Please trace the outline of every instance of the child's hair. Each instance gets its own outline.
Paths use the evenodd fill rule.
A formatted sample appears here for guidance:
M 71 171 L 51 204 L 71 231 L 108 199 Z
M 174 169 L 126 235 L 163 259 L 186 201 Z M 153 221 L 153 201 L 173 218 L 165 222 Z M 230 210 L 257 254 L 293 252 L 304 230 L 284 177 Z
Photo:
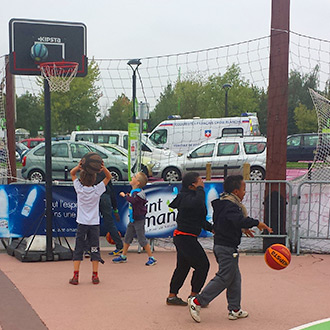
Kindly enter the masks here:
M 200 176 L 198 172 L 189 172 L 185 174 L 182 180 L 182 186 L 183 188 L 187 188 L 197 181 L 197 178 Z
M 96 173 L 91 174 L 85 171 L 86 170 L 81 170 L 80 175 L 80 179 L 81 183 L 85 186 L 91 186 L 95 184 L 96 178 Z
M 146 174 L 142 172 L 138 172 L 137 174 L 136 172 L 136 176 L 135 174 L 137 180 L 140 182 L 140 186 L 141 188 L 145 186 L 147 184 L 148 180 L 148 178 Z
M 231 193 L 236 189 L 240 189 L 242 181 L 243 181 L 243 176 L 241 175 L 233 175 L 229 176 L 225 179 L 223 187 L 224 187 L 224 191 L 227 193 Z

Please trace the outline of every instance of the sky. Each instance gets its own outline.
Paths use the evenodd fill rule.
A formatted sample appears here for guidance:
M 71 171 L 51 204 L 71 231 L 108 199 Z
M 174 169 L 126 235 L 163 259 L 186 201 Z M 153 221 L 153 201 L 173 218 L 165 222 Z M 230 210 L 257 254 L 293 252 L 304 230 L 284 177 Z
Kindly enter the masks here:
M 112 59 L 117 58 L 139 58 L 197 50 L 229 44 L 269 35 L 271 20 L 271 0 L 141 0 L 137 1 L 127 0 L 97 0 L 93 1 L 79 0 L 64 0 L 36 2 L 23 0 L 12 0 L 3 5 L 0 12 L 0 56 L 9 53 L 9 40 L 8 23 L 11 18 L 22 18 L 52 20 L 86 23 L 87 29 L 87 51 L 88 57 Z M 329 26 L 330 6 L 330 0 L 291 0 L 290 17 L 291 15 L 290 27 L 292 31 L 322 39 L 330 40 Z

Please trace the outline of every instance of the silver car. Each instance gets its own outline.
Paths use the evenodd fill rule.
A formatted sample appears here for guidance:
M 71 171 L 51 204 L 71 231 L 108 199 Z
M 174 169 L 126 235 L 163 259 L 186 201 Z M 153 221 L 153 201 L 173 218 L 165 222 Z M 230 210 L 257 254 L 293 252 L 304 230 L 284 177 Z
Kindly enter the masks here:
M 163 161 L 157 162 L 153 168 L 153 173 L 154 177 L 162 178 L 166 181 L 180 181 L 186 172 L 193 171 L 199 172 L 200 176 L 206 176 L 206 164 L 211 162 L 211 171 L 213 177 L 224 176 L 225 165 L 227 165 L 227 175 L 243 174 L 243 163 L 250 163 L 250 174 L 251 180 L 261 180 L 265 178 L 266 168 L 266 138 L 261 136 L 252 137 L 227 137 L 210 140 L 203 143 L 191 151 L 181 156 L 171 157 Z
M 63 140 L 61 141 L 52 142 L 52 179 L 59 180 L 71 179 L 70 176 L 69 171 L 78 164 L 81 158 L 88 152 L 96 152 L 102 157 L 105 166 L 108 168 L 112 175 L 114 181 L 126 181 L 128 178 L 128 169 L 127 158 L 115 156 L 103 147 L 87 142 L 76 142 Z M 23 164 L 22 173 L 23 178 L 36 182 L 41 182 L 45 180 L 45 144 L 43 143 L 34 148 L 23 157 L 22 164 Z

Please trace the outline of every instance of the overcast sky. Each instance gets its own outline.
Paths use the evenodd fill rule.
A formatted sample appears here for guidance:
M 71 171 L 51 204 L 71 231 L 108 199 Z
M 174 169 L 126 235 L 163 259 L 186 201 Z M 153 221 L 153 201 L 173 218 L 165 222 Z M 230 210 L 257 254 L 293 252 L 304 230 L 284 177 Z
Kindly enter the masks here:
M 175 53 L 201 49 L 228 44 L 268 35 L 270 34 L 271 0 L 140 0 L 136 1 L 128 0 L 97 0 L 93 1 L 79 0 L 34 1 L 18 0 L 11 0 L 2 5 L 0 13 L 0 55 L 8 54 L 9 50 L 9 40 L 8 23 L 11 18 L 24 18 L 82 22 L 87 25 L 88 45 L 88 57 L 103 58 L 137 58 Z M 330 0 L 291 0 L 291 20 L 290 27 L 292 31 L 323 39 L 330 40 L 329 24 L 330 10 Z

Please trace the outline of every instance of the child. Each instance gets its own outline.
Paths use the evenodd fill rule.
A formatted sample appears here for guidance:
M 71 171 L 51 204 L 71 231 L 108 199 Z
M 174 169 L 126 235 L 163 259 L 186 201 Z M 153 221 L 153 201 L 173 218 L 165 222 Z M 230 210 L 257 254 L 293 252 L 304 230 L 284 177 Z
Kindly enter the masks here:
M 195 297 L 188 299 L 189 310 L 192 317 L 196 322 L 200 322 L 200 309 L 208 304 L 224 290 L 227 289 L 227 298 L 229 314 L 228 319 L 233 320 L 248 317 L 248 312 L 241 309 L 241 275 L 239 270 L 238 261 L 239 257 L 237 248 L 241 241 L 242 231 L 248 236 L 253 237 L 253 231 L 248 229 L 256 225 L 259 230 L 266 229 L 270 234 L 273 230 L 264 223 L 252 218 L 248 217 L 246 209 L 242 203 L 245 193 L 245 183 L 241 175 L 227 176 L 224 182 L 224 192 L 219 199 L 213 200 L 212 205 L 214 211 L 213 215 L 214 229 L 214 254 L 219 265 L 219 269 L 215 276 L 206 286 L 201 293 Z
M 99 284 L 98 269 L 98 263 L 102 261 L 99 248 L 99 238 L 100 230 L 99 226 L 100 222 L 99 211 L 99 206 L 100 196 L 105 192 L 106 186 L 111 179 L 111 175 L 107 168 L 103 164 L 100 171 L 104 172 L 105 176 L 104 180 L 94 186 L 96 174 L 90 174 L 83 170 L 80 162 L 78 166 L 74 167 L 70 172 L 74 187 L 77 194 L 77 223 L 78 223 L 75 248 L 73 256 L 74 264 L 74 275 L 72 279 L 70 279 L 69 283 L 75 285 L 79 284 L 79 269 L 81 261 L 83 257 L 86 236 L 88 241 L 88 246 L 90 247 L 93 272 L 92 277 L 92 284 Z M 77 179 L 76 173 L 80 170 L 80 180 Z
M 130 203 L 129 208 L 130 221 L 127 227 L 126 233 L 124 239 L 124 245 L 122 254 L 116 258 L 112 259 L 114 263 L 123 263 L 127 262 L 127 251 L 135 236 L 136 235 L 139 243 L 145 250 L 147 253 L 149 258 L 145 265 L 148 266 L 152 266 L 157 263 L 156 259 L 152 255 L 151 248 L 145 236 L 145 218 L 147 211 L 146 204 L 147 202 L 145 194 L 142 188 L 147 184 L 148 178 L 143 172 L 139 172 L 135 174 L 130 182 L 132 189 L 130 194 L 122 192 L 118 195 L 125 198 Z
M 204 184 L 201 178 L 197 172 L 189 172 L 183 177 L 182 184 L 182 189 L 178 195 L 169 205 L 169 207 L 178 209 L 178 214 L 176 219 L 177 223 L 177 228 L 173 234 L 173 239 L 177 252 L 177 264 L 170 283 L 170 293 L 166 300 L 167 305 L 187 306 L 187 302 L 176 296 L 185 281 L 191 267 L 194 268 L 191 284 L 192 287 L 190 296 L 195 296 L 198 294 L 205 283 L 209 268 L 209 261 L 203 248 L 197 240 L 202 228 L 212 232 L 212 225 L 206 219 L 207 212 L 205 204 L 205 199 Z

